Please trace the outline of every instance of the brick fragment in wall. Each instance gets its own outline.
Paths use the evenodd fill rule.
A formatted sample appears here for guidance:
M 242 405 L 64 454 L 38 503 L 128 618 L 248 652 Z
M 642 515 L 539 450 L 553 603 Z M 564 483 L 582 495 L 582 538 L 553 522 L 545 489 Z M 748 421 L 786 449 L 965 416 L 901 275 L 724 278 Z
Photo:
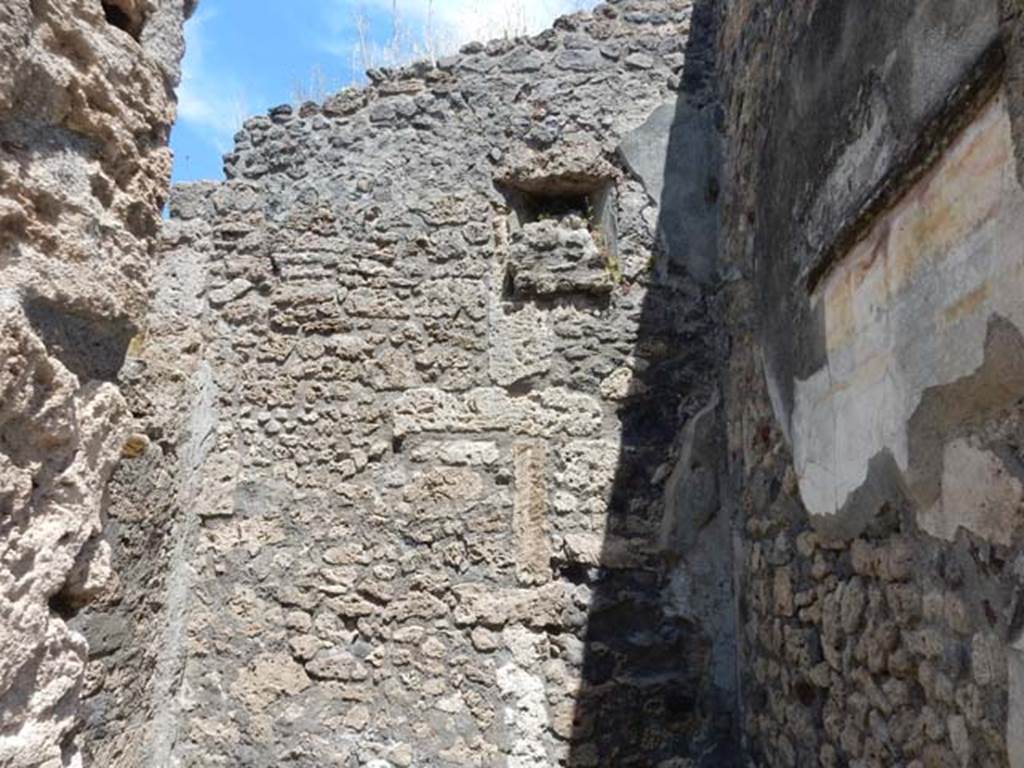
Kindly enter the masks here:
M 552 553 L 548 530 L 548 497 L 546 475 L 547 470 L 546 451 L 542 444 L 517 443 L 512 446 L 515 488 L 513 518 L 516 544 L 517 577 L 522 585 L 539 585 L 551 580 L 550 562 Z

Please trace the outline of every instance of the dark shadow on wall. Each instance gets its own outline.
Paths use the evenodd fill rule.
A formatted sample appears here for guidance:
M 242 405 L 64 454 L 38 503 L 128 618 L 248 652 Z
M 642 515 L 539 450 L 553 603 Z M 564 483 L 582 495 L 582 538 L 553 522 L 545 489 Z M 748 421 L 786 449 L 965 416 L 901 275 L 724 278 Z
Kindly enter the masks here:
M 592 589 L 569 764 L 575 766 L 728 767 L 738 764 L 735 606 L 732 585 L 732 516 L 721 488 L 723 432 L 717 389 L 724 344 L 715 316 L 715 301 L 720 155 L 715 85 L 716 1 L 700 0 L 695 7 L 678 97 L 655 112 L 647 123 L 622 142 L 621 160 L 660 204 L 659 245 L 639 315 L 634 356 L 648 364 L 620 409 L 621 449 L 609 503 L 601 559 L 596 566 L 565 574 Z

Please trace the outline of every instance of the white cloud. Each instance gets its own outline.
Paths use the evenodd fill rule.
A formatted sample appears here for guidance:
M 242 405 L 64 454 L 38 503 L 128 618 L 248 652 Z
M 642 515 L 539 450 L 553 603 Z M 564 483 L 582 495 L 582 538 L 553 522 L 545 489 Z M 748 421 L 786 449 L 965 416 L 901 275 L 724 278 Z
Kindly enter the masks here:
M 235 77 L 214 71 L 210 66 L 205 54 L 207 49 L 206 26 L 216 15 L 216 9 L 205 10 L 200 9 L 186 24 L 186 53 L 182 67 L 182 79 L 178 91 L 178 115 L 181 122 L 189 124 L 215 148 L 222 153 L 229 151 L 233 143 L 233 137 L 248 114 L 244 88 Z
M 474 40 L 486 40 L 507 35 L 535 34 L 548 27 L 558 16 L 578 10 L 592 4 L 579 0 L 526 0 L 497 4 L 490 0 L 435 0 L 435 13 L 441 28 L 449 30 L 454 34 L 457 43 L 462 44 Z M 416 5 L 426 5 L 426 1 L 422 0 Z
M 441 54 L 453 51 L 467 42 L 538 33 L 548 27 L 559 16 L 592 7 L 597 0 L 507 0 L 499 3 L 494 0 L 332 0 L 328 26 L 338 38 L 347 38 L 346 42 L 326 41 L 324 47 L 337 55 L 348 56 L 358 53 L 348 41 L 357 36 L 358 24 L 368 16 L 397 14 L 401 38 L 397 57 L 407 59 L 428 53 Z M 395 64 L 395 52 L 389 49 L 388 41 L 368 40 L 369 53 L 376 63 Z
M 471 41 L 536 33 L 549 26 L 560 15 L 593 6 L 597 0 L 320 0 L 325 11 L 306 32 L 310 45 L 344 58 L 357 72 L 367 65 L 395 65 L 431 55 L 444 55 Z M 190 128 L 221 155 L 231 150 L 235 134 L 249 114 L 249 105 L 265 103 L 260 93 L 247 92 L 245 81 L 229 68 L 210 60 L 216 42 L 209 27 L 218 14 L 217 5 L 201 6 L 186 25 L 186 50 L 179 93 L 178 121 Z M 312 77 L 316 82 L 294 88 L 310 90 L 309 98 L 320 98 L 331 89 L 317 70 Z M 393 9 L 397 9 L 399 36 L 397 45 L 390 40 L 389 23 Z M 364 23 L 365 45 L 358 45 L 359 23 Z M 277 101 L 299 98 L 297 92 L 277 95 Z M 371 30 L 370 19 L 378 21 Z

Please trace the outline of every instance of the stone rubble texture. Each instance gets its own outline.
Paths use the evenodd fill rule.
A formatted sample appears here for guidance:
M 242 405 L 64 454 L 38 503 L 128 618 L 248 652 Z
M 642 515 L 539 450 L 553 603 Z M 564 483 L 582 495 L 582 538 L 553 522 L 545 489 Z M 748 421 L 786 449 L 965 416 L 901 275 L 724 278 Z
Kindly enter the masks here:
M 1000 291 L 1020 296 L 1022 257 L 1015 216 L 999 217 L 999 204 L 1018 205 L 1021 174 L 1019 85 L 1019 5 L 942 0 L 886 6 L 811 1 L 796 3 L 736 2 L 723 15 L 719 50 L 731 52 L 720 73 L 727 130 L 720 269 L 734 276 L 724 303 L 732 342 L 724 384 L 731 474 L 739 508 L 738 582 L 744 750 L 752 764 L 770 766 L 1022 766 L 1019 650 L 1021 430 L 1020 331 L 1014 301 L 998 306 Z M 973 205 L 997 201 L 975 216 Z
M 114 598 L 121 590 L 106 532 L 108 481 L 119 459 L 135 450 L 132 416 L 115 381 L 128 346 L 145 322 L 149 272 L 169 181 L 171 156 L 166 144 L 174 116 L 183 20 L 192 9 L 186 0 L 151 0 L 117 4 L 123 12 L 116 26 L 100 2 L 61 0 L 9 0 L 0 11 L 0 542 L 0 764 L 14 768 L 52 768 L 79 764 L 79 703 L 89 684 L 89 647 L 84 636 L 69 625 L 69 616 L 91 601 Z
M 616 3 L 567 19 L 538 38 L 493 42 L 437 64 L 374 74 L 371 88 L 253 118 L 241 130 L 223 183 L 184 185 L 173 192 L 163 263 L 197 271 L 172 299 L 196 306 L 198 326 L 162 310 L 151 334 L 161 346 L 142 359 L 201 357 L 213 387 L 207 453 L 195 479 L 200 488 L 173 536 L 187 542 L 167 563 L 168 579 L 187 583 L 174 630 L 181 693 L 162 710 L 159 759 L 182 765 L 645 765 L 678 758 L 730 761 L 734 689 L 731 584 L 727 559 L 692 575 L 682 550 L 663 548 L 664 488 L 683 423 L 712 399 L 716 336 L 704 291 L 686 272 L 685 254 L 671 254 L 657 238 L 658 205 L 618 159 L 620 142 L 664 102 L 712 108 L 714 17 L 677 3 Z M 85 707 L 97 717 L 91 740 L 113 762 L 111 714 L 124 721 L 124 647 L 98 660 L 100 682 Z M 87 637 L 124 621 L 123 605 L 83 619 Z M 706 521 L 703 544 L 728 549 L 728 523 Z M 127 389 L 155 392 L 147 372 Z M 698 584 L 715 591 L 716 601 L 690 594 Z M 684 65 L 701 73 L 684 83 Z
M 695 766 L 1024 766 L 1024 646 L 1020 625 L 1024 484 L 1021 189 L 1024 167 L 1024 8 L 1018 0 L 937 0 L 879 5 L 868 0 L 615 0 L 566 18 L 538 37 L 469 44 L 456 57 L 367 73 L 371 85 L 249 119 L 225 161 L 226 180 L 178 186 L 160 223 L 170 157 L 165 148 L 188 2 L 28 0 L 0 9 L 0 504 L 4 558 L 0 574 L 0 766 L 333 766 L 400 767 Z

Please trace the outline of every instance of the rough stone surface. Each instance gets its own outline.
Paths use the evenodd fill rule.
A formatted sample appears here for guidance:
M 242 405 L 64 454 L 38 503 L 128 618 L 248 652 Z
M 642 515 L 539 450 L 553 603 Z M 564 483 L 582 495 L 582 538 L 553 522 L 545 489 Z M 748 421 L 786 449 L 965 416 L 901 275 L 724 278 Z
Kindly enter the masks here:
M 1024 319 L 1023 315 L 1024 8 L 1019 0 L 927 0 L 879 5 L 868 0 L 618 0 L 561 20 L 539 37 L 467 45 L 457 57 L 368 73 L 372 85 L 249 120 L 225 162 L 227 181 L 177 188 L 153 258 L 166 167 L 165 139 L 185 2 L 8 2 L 0 16 L 0 533 L 5 555 L 0 577 L 0 764 L 19 766 L 512 766 L 1024 766 L 1024 644 L 1019 596 L 1024 588 Z
M 226 162 L 227 182 L 181 186 L 173 195 L 150 343 L 140 351 L 132 392 L 164 404 L 143 413 L 167 445 L 205 444 L 199 463 L 175 466 L 151 443 L 145 475 L 120 479 L 169 511 L 158 538 L 185 542 L 178 551 L 155 541 L 168 598 L 155 623 L 167 625 L 154 676 L 121 674 L 127 649 L 150 643 L 147 627 L 98 664 L 111 682 L 91 697 L 97 759 L 128 766 L 140 754 L 159 765 L 451 766 L 652 765 L 682 758 L 707 767 L 733 764 L 736 683 L 728 510 L 709 489 L 708 478 L 672 475 L 677 453 L 714 457 L 704 428 L 689 448 L 676 438 L 690 418 L 717 425 L 714 358 L 719 339 L 691 259 L 659 237 L 659 202 L 621 161 L 620 142 L 670 99 L 694 115 L 711 108 L 713 17 L 686 2 L 616 2 L 563 20 L 538 38 L 495 42 L 438 64 L 375 74 L 373 87 L 296 110 L 284 106 L 247 122 Z M 164 384 L 170 359 L 180 383 L 207 366 L 213 394 L 203 432 L 174 415 L 198 412 L 192 386 Z M 700 506 L 701 537 L 661 537 L 666 516 L 683 521 L 690 487 L 707 490 Z M 171 496 L 152 479 L 166 472 L 199 485 L 199 494 Z M 713 119 L 702 119 L 672 140 L 716 143 Z M 114 561 L 140 551 L 129 522 Z M 121 731 L 127 726 L 152 732 L 142 753 Z M 125 705 L 139 691 L 152 708 L 139 719 Z M 99 634 L 122 610 L 89 612 Z M 689 247 L 713 261 L 713 230 Z M 677 58 L 688 52 L 692 78 L 682 83 Z M 670 475 L 677 493 L 665 502 Z
M 87 642 L 71 618 L 87 603 L 116 596 L 122 588 L 109 540 L 108 481 L 121 457 L 137 457 L 147 438 L 133 433 L 131 414 L 116 382 L 130 343 L 144 324 L 150 265 L 169 179 L 170 153 L 165 146 L 174 112 L 184 17 L 192 10 L 184 0 L 125 3 L 115 25 L 100 2 L 10 0 L 0 11 L 0 494 L 0 764 L 17 768 L 80 765 L 80 699 L 95 683 Z M 124 626 L 115 622 L 97 628 L 91 650 L 94 658 L 125 640 Z

